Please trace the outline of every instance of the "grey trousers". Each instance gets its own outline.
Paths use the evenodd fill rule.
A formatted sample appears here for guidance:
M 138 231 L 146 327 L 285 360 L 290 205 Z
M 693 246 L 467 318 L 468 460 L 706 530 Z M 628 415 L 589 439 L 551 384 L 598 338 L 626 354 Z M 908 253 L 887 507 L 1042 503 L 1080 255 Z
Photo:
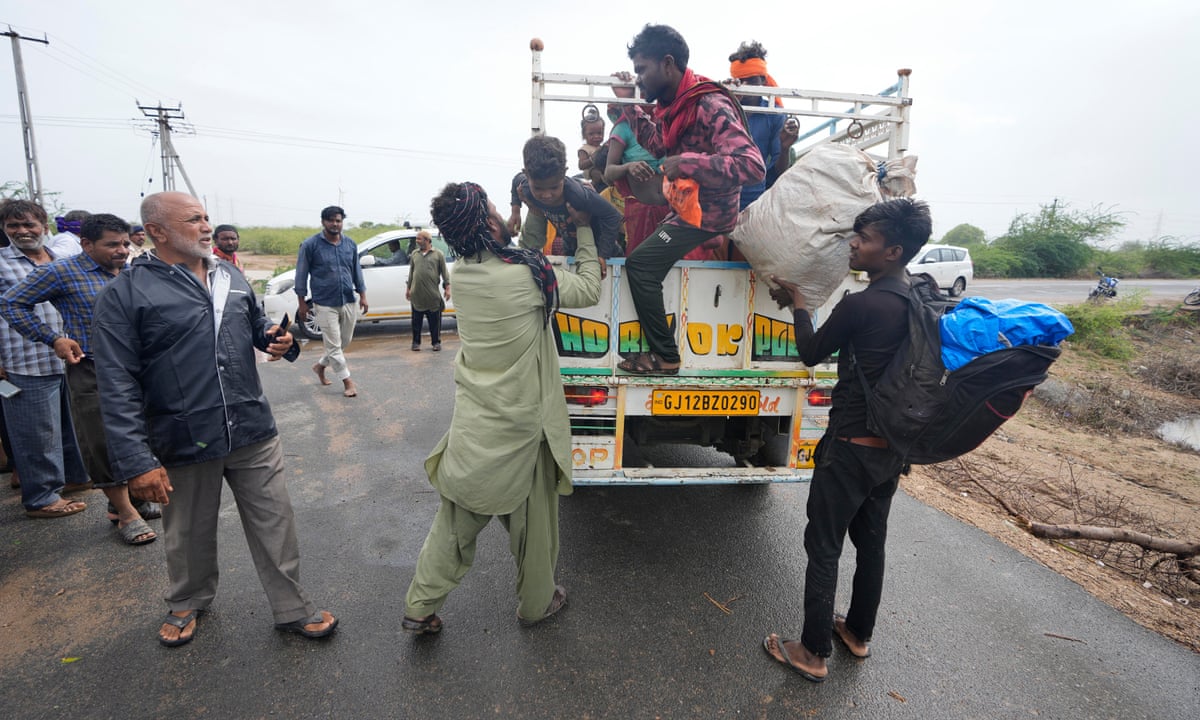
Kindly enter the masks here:
M 166 601 L 171 612 L 206 608 L 215 597 L 218 583 L 217 532 L 223 476 L 233 493 L 244 532 L 257 573 L 268 598 L 276 623 L 287 623 L 314 616 L 316 608 L 299 585 L 299 551 L 292 508 L 284 479 L 280 438 L 275 438 L 236 450 L 226 457 L 206 462 L 166 469 L 173 488 L 163 509 L 164 540 L 169 580 Z

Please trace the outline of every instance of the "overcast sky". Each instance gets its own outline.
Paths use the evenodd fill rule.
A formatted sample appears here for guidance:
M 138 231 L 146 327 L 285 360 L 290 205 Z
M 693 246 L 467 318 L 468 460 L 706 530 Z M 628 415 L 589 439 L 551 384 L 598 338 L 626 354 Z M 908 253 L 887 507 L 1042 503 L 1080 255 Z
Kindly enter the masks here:
M 917 190 L 933 207 L 936 237 L 961 222 L 980 225 L 991 238 L 1003 233 L 1013 217 L 1058 199 L 1081 211 L 1098 206 L 1125 214 L 1125 239 L 1146 240 L 1165 235 L 1200 244 L 1194 116 L 1200 102 L 1195 86 L 1200 59 L 1200 4 L 1193 0 L 905 2 L 808 3 L 650 2 L 540 3 L 371 1 L 205 2 L 33 0 L 5 3 L 0 20 L 25 35 L 47 36 L 51 44 L 22 43 L 44 189 L 61 192 L 65 206 L 135 218 L 141 194 L 162 189 L 158 151 L 136 105 L 180 104 L 193 131 L 173 135 L 185 169 L 216 223 L 317 226 L 320 207 L 341 202 L 350 222 L 427 221 L 429 198 L 448 180 L 480 181 L 502 208 L 530 126 L 530 37 L 545 40 L 544 71 L 603 75 L 630 67 L 625 46 L 646 22 L 673 24 L 690 43 L 692 69 L 717 80 L 729 76 L 728 56 L 742 40 L 757 39 L 767 46 L 769 70 L 783 87 L 875 94 L 895 81 L 897 68 L 913 68 L 910 153 L 919 156 Z M 0 66 L 1 181 L 25 179 L 13 62 L 6 48 Z M 548 131 L 577 148 L 579 106 L 563 104 L 551 111 Z

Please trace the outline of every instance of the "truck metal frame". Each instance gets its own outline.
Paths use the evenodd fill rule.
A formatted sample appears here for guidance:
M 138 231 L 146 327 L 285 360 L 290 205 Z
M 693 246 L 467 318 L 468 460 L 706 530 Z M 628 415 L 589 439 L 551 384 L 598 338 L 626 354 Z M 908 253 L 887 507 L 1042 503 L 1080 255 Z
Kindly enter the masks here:
M 817 387 L 824 394 L 836 378 L 836 366 L 830 362 L 808 368 L 799 363 L 790 311 L 777 308 L 763 279 L 745 262 L 679 261 L 664 282 L 664 300 L 669 322 L 676 328 L 683 366 L 678 376 L 643 376 L 627 374 L 616 368 L 622 354 L 646 349 L 624 275 L 624 259 L 613 258 L 597 306 L 558 312 L 553 320 L 572 427 L 575 485 L 711 484 L 797 482 L 811 479 L 811 456 L 822 428 L 804 428 L 806 396 Z M 744 107 L 745 111 L 827 119 L 800 137 L 811 142 L 796 150 L 799 156 L 820 142 L 846 142 L 866 151 L 886 144 L 886 155 L 872 155 L 879 160 L 899 159 L 908 150 L 909 70 L 899 70 L 897 82 L 876 96 L 775 87 L 730 88 L 736 94 L 765 96 L 772 102 L 769 107 Z M 541 64 L 541 42 L 532 43 L 532 134 L 545 133 L 546 102 L 640 104 L 640 100 L 611 97 L 611 88 L 631 85 L 611 76 L 544 73 Z M 735 457 L 734 467 L 627 467 L 625 461 L 629 442 L 645 445 L 669 443 L 715 447 Z M 850 274 L 813 319 L 818 325 L 833 305 L 860 282 Z M 551 261 L 568 272 L 572 259 L 552 257 Z M 774 106 L 774 97 L 783 98 L 784 108 Z

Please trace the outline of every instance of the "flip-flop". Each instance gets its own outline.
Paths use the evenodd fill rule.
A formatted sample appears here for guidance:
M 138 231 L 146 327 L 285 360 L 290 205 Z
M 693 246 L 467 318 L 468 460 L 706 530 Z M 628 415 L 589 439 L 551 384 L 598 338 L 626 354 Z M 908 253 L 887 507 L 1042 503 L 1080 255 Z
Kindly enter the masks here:
M 189 611 L 187 615 L 180 617 L 168 612 L 162 624 L 168 624 L 180 629 L 180 636 L 173 640 L 169 640 L 159 635 L 158 637 L 160 644 L 169 647 L 177 647 L 192 641 L 195 638 L 196 628 L 193 628 L 192 633 L 186 636 L 182 634 L 186 627 L 197 620 L 200 612 L 199 610 L 194 609 Z
M 807 680 L 816 683 L 824 682 L 827 676 L 818 676 L 812 673 L 793 662 L 789 654 L 784 647 L 784 644 L 795 641 L 783 639 L 772 633 L 765 637 L 763 643 L 764 651 L 773 659 L 781 664 L 785 664 Z M 778 650 L 779 657 L 771 650 L 772 638 L 775 638 L 775 644 Z
M 87 505 L 79 501 L 69 501 L 56 507 L 46 506 L 32 510 L 26 510 L 25 513 L 29 518 L 48 519 L 52 519 L 64 517 L 81 512 L 86 509 Z
M 402 621 L 401 626 L 404 631 L 412 633 L 416 635 L 432 635 L 440 633 L 443 628 L 443 622 L 435 613 L 423 619 L 416 619 L 405 616 Z
M 295 633 L 310 639 L 324 638 L 333 633 L 338 624 L 338 619 L 326 611 L 319 610 L 311 617 L 287 623 L 275 623 L 275 629 L 285 632 Z M 329 626 L 322 630 L 312 631 L 306 629 L 306 625 L 323 623 L 328 622 Z
M 150 520 L 162 518 L 162 510 L 160 504 L 149 501 L 140 500 L 133 503 L 134 507 L 138 512 L 140 516 L 143 520 Z M 107 508 L 107 519 L 115 525 L 119 523 L 119 516 L 114 505 L 110 502 Z
M 117 530 L 124 542 L 130 545 L 142 545 L 150 543 L 157 539 L 157 535 L 151 527 L 142 518 L 138 517 L 123 527 L 118 527 Z
M 834 634 L 850 653 L 854 657 L 858 659 L 865 659 L 871 657 L 871 652 L 868 644 L 864 643 L 851 633 L 845 625 L 846 617 L 840 614 L 835 614 L 833 625 Z M 867 647 L 865 654 L 860 654 L 852 648 L 849 641 L 843 632 L 847 633 L 856 641 Z

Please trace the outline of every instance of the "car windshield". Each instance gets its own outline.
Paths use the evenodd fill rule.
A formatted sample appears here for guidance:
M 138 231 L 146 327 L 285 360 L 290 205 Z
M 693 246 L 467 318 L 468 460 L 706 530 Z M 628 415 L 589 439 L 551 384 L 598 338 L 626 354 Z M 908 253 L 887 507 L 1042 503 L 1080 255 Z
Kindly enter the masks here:
M 369 255 L 375 257 L 377 265 L 409 265 L 409 255 L 416 251 L 416 245 L 415 234 L 382 241 L 361 253 L 363 257 Z M 442 252 L 448 263 L 456 260 L 457 256 L 452 249 L 441 236 L 434 234 L 433 239 L 433 246 Z

